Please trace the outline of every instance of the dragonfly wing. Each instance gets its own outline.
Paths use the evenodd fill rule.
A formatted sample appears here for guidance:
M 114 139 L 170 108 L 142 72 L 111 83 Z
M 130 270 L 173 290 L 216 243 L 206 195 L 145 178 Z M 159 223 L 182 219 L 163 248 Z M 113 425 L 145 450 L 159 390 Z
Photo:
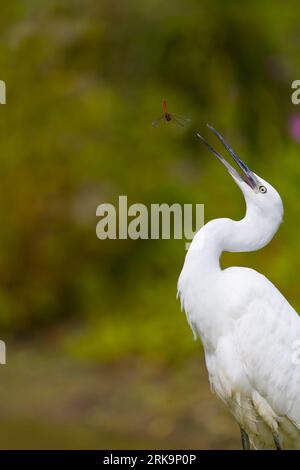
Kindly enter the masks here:
M 172 115 L 172 120 L 177 124 L 183 127 L 188 124 L 191 120 L 192 119 L 187 118 L 183 118 L 176 116 Z
M 164 115 L 159 118 L 153 121 L 152 124 L 153 127 L 157 127 L 159 123 L 163 118 L 164 120 Z

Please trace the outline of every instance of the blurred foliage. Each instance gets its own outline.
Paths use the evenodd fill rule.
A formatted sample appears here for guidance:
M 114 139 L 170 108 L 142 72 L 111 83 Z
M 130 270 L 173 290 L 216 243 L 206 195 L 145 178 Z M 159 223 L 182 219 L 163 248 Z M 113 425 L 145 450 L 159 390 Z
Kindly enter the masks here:
M 295 307 L 300 308 L 299 279 L 300 254 L 298 248 L 300 233 L 299 217 L 300 173 L 299 145 L 289 134 L 289 119 L 298 109 L 290 103 L 291 82 L 300 77 L 298 2 L 195 0 L 134 0 L 119 2 L 104 0 L 12 0 L 1 5 L 0 78 L 7 83 L 7 105 L 0 107 L 1 196 L 0 203 L 0 336 L 48 338 L 75 355 L 107 361 L 128 355 L 138 355 L 175 363 L 194 352 L 195 345 L 176 297 L 176 283 L 185 255 L 184 241 L 101 241 L 96 238 L 96 207 L 102 202 L 118 203 L 118 195 L 127 194 L 129 203 L 205 203 L 206 220 L 222 216 L 241 218 L 244 210 L 243 198 L 225 171 L 195 138 L 198 129 L 213 140 L 204 127 L 208 121 L 222 132 L 253 170 L 275 185 L 283 197 L 286 213 L 284 224 L 271 245 L 258 253 L 224 255 L 223 265 L 242 264 L 258 269 L 274 281 Z M 184 129 L 164 123 L 157 129 L 151 128 L 151 121 L 160 116 L 162 97 L 167 98 L 171 111 L 192 118 L 192 124 Z

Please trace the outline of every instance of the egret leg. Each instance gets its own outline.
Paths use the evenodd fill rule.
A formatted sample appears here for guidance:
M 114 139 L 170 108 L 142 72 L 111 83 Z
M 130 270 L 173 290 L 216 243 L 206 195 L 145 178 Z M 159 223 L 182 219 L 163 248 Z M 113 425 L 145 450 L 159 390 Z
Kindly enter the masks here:
M 278 433 L 277 433 L 273 435 L 274 442 L 276 447 L 276 450 L 283 450 L 283 447 L 282 446 L 280 437 Z
M 241 434 L 242 446 L 243 450 L 250 450 L 250 444 L 249 437 L 245 430 L 244 429 L 240 427 Z

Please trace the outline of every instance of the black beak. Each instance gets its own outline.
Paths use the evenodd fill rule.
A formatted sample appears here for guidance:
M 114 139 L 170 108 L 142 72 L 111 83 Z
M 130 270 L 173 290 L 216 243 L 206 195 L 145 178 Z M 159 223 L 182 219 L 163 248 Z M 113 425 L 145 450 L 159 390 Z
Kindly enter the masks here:
M 256 177 L 246 164 L 241 160 L 231 147 L 225 140 L 211 125 L 207 124 L 207 126 L 217 137 L 222 143 L 233 158 L 239 167 L 242 171 L 241 175 L 226 161 L 224 157 L 219 153 L 198 133 L 196 134 L 200 139 L 218 159 L 222 162 L 229 172 L 233 177 L 244 181 L 255 191 L 257 191 L 259 185 Z

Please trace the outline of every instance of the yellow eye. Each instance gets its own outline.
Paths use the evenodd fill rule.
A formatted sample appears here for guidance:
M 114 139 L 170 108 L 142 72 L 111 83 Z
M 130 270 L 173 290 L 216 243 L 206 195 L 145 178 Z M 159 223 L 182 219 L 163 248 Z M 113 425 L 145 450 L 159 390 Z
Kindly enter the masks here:
M 264 194 L 265 193 L 267 192 L 267 188 L 265 186 L 261 185 L 260 187 L 259 185 L 259 191 Z

